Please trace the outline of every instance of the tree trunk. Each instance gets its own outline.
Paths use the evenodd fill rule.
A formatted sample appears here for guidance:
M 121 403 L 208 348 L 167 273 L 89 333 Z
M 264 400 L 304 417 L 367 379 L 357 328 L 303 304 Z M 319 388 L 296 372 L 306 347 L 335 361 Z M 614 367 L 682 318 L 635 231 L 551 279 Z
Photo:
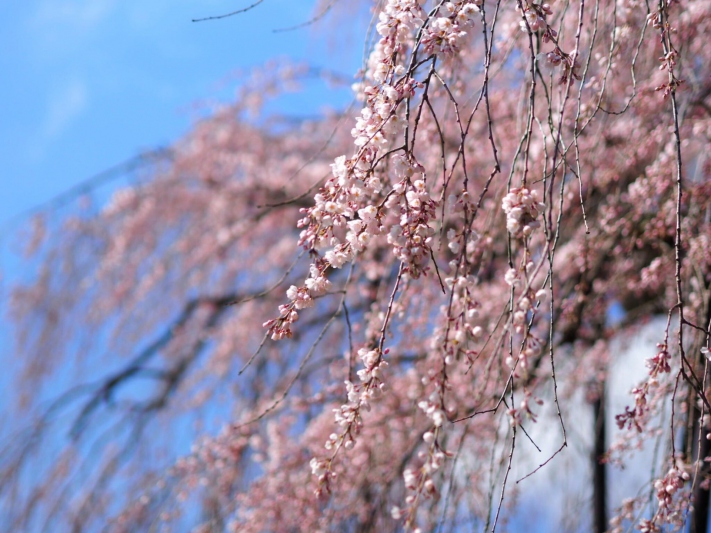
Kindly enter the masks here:
M 595 432 L 592 458 L 593 468 L 593 496 L 594 530 L 597 533 L 605 533 L 608 528 L 607 505 L 606 470 L 606 465 L 603 460 L 606 449 L 605 393 L 604 389 L 604 385 L 600 384 L 600 389 L 593 403 Z
M 710 493 L 708 488 L 702 488 L 702 482 L 709 473 L 708 464 L 704 460 L 711 450 L 711 444 L 705 435 L 710 431 L 700 423 L 701 411 L 695 398 L 694 398 L 692 411 L 693 421 L 691 435 L 692 442 L 686 449 L 691 451 L 691 462 L 693 466 L 697 461 L 701 461 L 698 478 L 693 489 L 693 508 L 691 516 L 689 533 L 706 533 L 709 528 L 709 515 Z M 711 323 L 711 300 L 707 305 L 706 323 Z M 699 354 L 699 368 L 702 369 L 706 367 L 704 356 Z M 708 380 L 711 376 L 707 373 L 704 380 Z
M 706 437 L 708 430 L 700 424 L 700 419 L 701 413 L 694 401 L 694 407 L 692 411 L 693 421 L 693 425 L 691 433 L 691 464 L 695 465 L 698 461 L 702 461 L 699 472 L 693 492 L 693 510 L 691 516 L 690 533 L 707 533 L 709 524 L 709 504 L 710 494 L 708 488 L 702 488 L 702 482 L 708 473 L 707 464 L 703 462 L 704 458 L 708 456 L 710 450 L 709 441 Z

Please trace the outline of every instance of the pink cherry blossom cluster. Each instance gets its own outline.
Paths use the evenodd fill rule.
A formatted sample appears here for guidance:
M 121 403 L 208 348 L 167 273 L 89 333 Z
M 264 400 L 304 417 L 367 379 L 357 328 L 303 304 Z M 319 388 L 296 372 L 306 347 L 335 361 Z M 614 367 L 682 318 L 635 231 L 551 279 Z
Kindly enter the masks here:
M 484 330 L 481 324 L 481 319 L 479 310 L 480 304 L 475 297 L 474 289 L 477 283 L 475 276 L 445 277 L 445 284 L 452 289 L 452 299 L 448 313 L 449 319 L 443 327 L 438 328 L 432 338 L 432 348 L 440 348 L 444 346 L 445 353 L 444 360 L 445 364 L 451 365 L 457 360 L 460 354 L 464 354 L 468 360 L 472 360 L 477 353 L 471 345 L 472 341 L 477 341 L 483 336 Z
M 524 389 L 524 396 L 519 403 L 518 407 L 510 407 L 507 411 L 511 426 L 519 425 L 528 420 L 535 423 L 537 420 L 536 415 L 532 409 L 531 402 L 532 402 L 540 406 L 544 403 L 542 399 L 533 396 L 532 392 Z
M 424 28 L 421 43 L 424 51 L 428 54 L 441 54 L 447 57 L 456 54 L 464 42 L 467 36 L 467 29 L 472 26 L 475 18 L 479 12 L 484 0 L 478 0 L 474 2 L 447 2 L 443 5 L 438 17 L 433 19 L 429 27 Z
M 667 347 L 666 343 L 658 343 L 657 346 L 659 350 L 656 355 L 646 361 L 646 365 L 649 370 L 649 375 L 651 379 L 658 379 L 659 374 L 670 373 L 671 371 L 670 363 L 672 359 Z
M 531 318 L 535 313 L 537 306 L 546 301 L 548 297 L 547 291 L 543 288 L 536 291 L 533 287 L 536 271 L 536 265 L 532 260 L 518 268 L 511 268 L 507 270 L 504 276 L 505 283 L 515 291 L 519 291 L 516 297 L 512 311 L 511 320 L 512 328 L 516 333 L 530 335 L 528 326 Z M 541 343 L 538 339 L 532 338 L 531 344 L 527 350 L 533 350 L 537 353 L 532 352 L 528 355 L 538 355 Z
M 411 78 L 404 77 L 390 84 L 383 84 L 379 86 L 366 86 L 363 91 L 363 98 L 366 104 L 362 109 L 351 134 L 355 139 L 354 144 L 358 147 L 372 145 L 371 150 L 363 151 L 361 155 L 371 161 L 372 152 L 378 148 L 387 147 L 396 134 L 402 133 L 405 124 L 398 111 L 399 105 L 404 98 L 413 96 L 416 88 L 420 87 L 420 84 Z
M 507 356 L 505 361 L 508 367 L 512 369 L 514 377 L 528 376 L 534 361 L 542 354 L 542 341 L 530 332 L 525 336 L 524 346 L 515 357 L 511 355 Z
M 639 432 L 643 431 L 649 419 L 649 415 L 651 408 L 648 398 L 655 389 L 661 389 L 660 380 L 662 375 L 670 373 L 671 369 L 670 365 L 671 357 L 666 342 L 657 344 L 659 350 L 655 356 L 647 360 L 646 364 L 649 374 L 649 378 L 642 384 L 632 389 L 635 401 L 634 408 L 626 407 L 624 413 L 619 414 L 615 417 L 617 425 L 621 429 L 625 428 L 628 429 L 634 428 Z
M 422 499 L 435 497 L 438 493 L 433 477 L 442 467 L 446 458 L 452 455 L 441 448 L 436 440 L 440 429 L 436 428 L 435 430 L 425 432 L 422 438 L 428 448 L 418 452 L 418 458 L 422 463 L 419 468 L 408 467 L 403 473 L 405 487 L 408 491 L 405 501 L 405 509 L 395 505 L 391 510 L 391 515 L 397 520 L 404 520 L 406 530 L 412 528 L 415 523 L 418 505 Z M 419 530 L 415 528 L 413 532 Z
M 666 530 L 665 526 L 670 526 L 677 531 L 681 530 L 684 526 L 689 509 L 689 497 L 687 485 L 690 478 L 689 474 L 684 468 L 682 461 L 670 468 L 664 477 L 656 480 L 653 484 L 658 504 L 658 508 L 652 518 L 642 519 L 637 526 L 641 533 L 659 533 Z
M 540 223 L 537 219 L 545 209 L 545 205 L 539 200 L 539 196 L 537 190 L 530 190 L 524 186 L 520 188 L 513 188 L 504 198 L 502 202 L 503 209 L 506 214 L 506 226 L 511 235 L 516 238 L 527 237 L 531 235 L 534 229 L 540 227 Z
M 315 306 L 314 298 L 322 295 L 330 289 L 331 283 L 325 276 L 325 272 L 330 265 L 324 260 L 319 260 L 310 266 L 310 277 L 305 280 L 304 286 L 299 287 L 292 285 L 287 289 L 286 294 L 290 302 L 279 306 L 280 316 L 263 323 L 263 327 L 267 328 L 272 340 L 279 340 L 292 337 L 291 325 L 299 319 L 298 311 Z
M 400 157 L 396 157 L 394 164 L 396 173 L 405 177 L 395 185 L 391 193 L 385 202 L 385 207 L 392 213 L 399 213 L 399 223 L 392 225 L 387 236 L 388 243 L 392 245 L 395 256 L 403 263 L 405 270 L 411 278 L 416 279 L 426 270 L 426 266 L 430 258 L 432 242 L 436 230 L 430 225 L 436 216 L 436 208 L 438 203 L 430 197 L 423 175 L 416 176 L 415 172 L 423 170 L 416 164 L 411 164 Z
M 549 3 L 523 1 L 518 3 L 517 9 L 521 14 L 520 27 L 522 31 L 536 33 L 540 32 L 543 43 L 554 43 L 554 50 L 539 55 L 544 58 L 548 64 L 555 67 L 562 66 L 563 72 L 559 80 L 561 84 L 566 84 L 570 79 L 581 80 L 580 65 L 577 51 L 568 54 L 560 47 L 557 32 L 548 22 L 548 17 L 554 14 Z
M 385 386 L 382 380 L 382 373 L 387 364 L 383 357 L 390 351 L 386 349 L 382 352 L 378 349 L 361 348 L 358 352 L 359 357 L 365 366 L 357 373 L 362 383 L 356 384 L 345 380 L 347 402 L 338 407 L 333 409 L 336 422 L 340 427 L 340 432 L 331 434 L 325 444 L 326 449 L 332 451 L 331 458 L 324 459 L 312 458 L 310 465 L 313 474 L 318 480 L 317 494 L 322 494 L 330 491 L 330 481 L 334 478 L 335 474 L 332 469 L 332 462 L 342 447 L 348 450 L 352 449 L 361 430 L 363 423 L 361 415 L 362 410 L 370 411 L 372 403 L 378 399 Z
M 536 32 L 540 29 L 548 30 L 548 25 L 545 18 L 553 13 L 549 3 L 539 3 L 526 1 L 519 3 L 517 8 L 521 11 L 524 19 L 520 23 L 521 29 L 524 31 L 528 31 L 529 27 L 532 32 Z M 553 31 L 553 38 L 558 35 Z
M 367 179 L 368 166 L 364 159 L 360 159 L 358 163 L 346 159 L 345 156 L 340 156 L 331 166 L 333 175 L 314 198 L 315 205 L 301 210 L 305 215 L 298 223 L 298 227 L 306 227 L 300 234 L 299 244 L 309 249 L 317 250 L 340 244 L 340 240 L 335 236 L 335 229 L 345 226 L 348 220 L 352 219 L 359 205 L 370 195 L 380 190 L 380 182 L 376 179 Z
M 381 37 L 368 58 L 368 69 L 366 73 L 366 78 L 371 79 L 378 83 L 384 83 L 391 75 L 399 76 L 405 73 L 404 67 L 397 64 L 397 57 L 405 52 L 414 32 L 424 21 L 426 15 L 418 0 L 387 0 L 379 15 L 379 21 L 375 28 Z

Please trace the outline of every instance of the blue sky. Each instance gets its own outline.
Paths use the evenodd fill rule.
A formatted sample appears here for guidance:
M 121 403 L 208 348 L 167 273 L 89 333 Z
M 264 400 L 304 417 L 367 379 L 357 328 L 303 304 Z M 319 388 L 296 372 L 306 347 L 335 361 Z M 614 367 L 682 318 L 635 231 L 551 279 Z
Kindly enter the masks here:
M 323 24 L 291 32 L 275 33 L 271 30 L 301 23 L 313 17 L 313 0 L 266 0 L 250 12 L 219 21 L 192 23 L 193 18 L 229 12 L 252 3 L 245 0 L 150 0 L 34 0 L 9 3 L 0 19 L 0 68 L 4 82 L 0 86 L 0 181 L 4 187 L 0 200 L 0 224 L 100 171 L 122 161 L 143 150 L 168 145 L 186 131 L 194 117 L 194 104 L 202 99 L 231 97 L 235 81 L 226 81 L 230 73 L 266 63 L 269 58 L 286 56 L 351 74 L 358 68 L 363 38 L 354 23 L 334 41 Z M 299 101 L 291 100 L 291 107 L 317 112 L 324 104 L 342 108 L 349 96 L 321 91 L 317 94 L 302 94 Z

